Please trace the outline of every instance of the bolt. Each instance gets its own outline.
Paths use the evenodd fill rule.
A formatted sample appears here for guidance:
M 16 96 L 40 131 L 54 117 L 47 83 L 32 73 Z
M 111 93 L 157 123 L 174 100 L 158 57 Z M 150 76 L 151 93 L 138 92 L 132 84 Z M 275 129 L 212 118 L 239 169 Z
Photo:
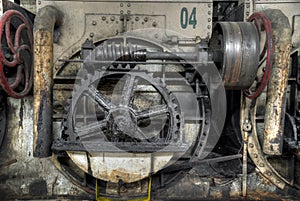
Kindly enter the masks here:
M 196 36 L 195 39 L 195 41 L 198 42 L 196 43 L 201 42 L 201 37 L 200 36 Z
M 253 148 L 254 146 L 251 142 L 249 145 L 250 148 Z
M 113 15 L 111 18 L 111 21 L 115 21 L 115 17 Z
M 120 7 L 123 7 L 123 3 L 120 3 Z
M 135 21 L 139 21 L 139 17 L 137 17 L 136 16 Z
M 208 18 L 208 22 L 211 22 L 211 18 Z
M 106 17 L 104 16 L 102 16 L 102 20 L 105 21 L 106 19 Z
M 38 1 L 38 5 L 41 5 L 41 1 Z
M 148 22 L 148 17 L 145 17 L 144 20 L 146 22 Z
M 211 29 L 211 26 L 209 25 L 206 27 L 209 29 Z
M 129 11 L 128 9 L 127 14 L 130 15 L 131 13 L 130 9 Z
M 246 12 L 247 17 L 249 14 L 249 12 Z
M 208 15 L 211 15 L 211 11 L 208 11 Z
M 273 174 L 271 172 L 267 172 L 267 175 L 270 176 Z
M 98 23 L 96 21 L 92 21 L 92 25 L 94 26 Z
M 126 5 L 129 7 L 132 5 L 129 3 Z
M 254 158 L 258 158 L 258 155 L 256 154 L 254 154 Z
M 208 3 L 208 7 L 211 8 L 211 3 Z
M 157 25 L 156 21 L 155 23 L 154 21 L 152 24 L 153 27 L 156 27 Z
M 92 37 L 94 36 L 94 33 L 90 33 L 89 36 Z
M 124 11 L 122 10 L 121 9 L 120 14 L 124 14 Z
M 276 183 L 280 183 L 279 179 L 278 181 L 277 179 Z
M 155 34 L 154 38 L 155 36 L 156 40 L 158 38 L 158 34 Z
M 252 127 L 251 123 L 250 122 L 246 120 L 244 124 L 243 125 L 243 130 L 246 131 L 251 131 Z
M 264 164 L 262 163 L 259 164 L 260 167 L 264 167 Z

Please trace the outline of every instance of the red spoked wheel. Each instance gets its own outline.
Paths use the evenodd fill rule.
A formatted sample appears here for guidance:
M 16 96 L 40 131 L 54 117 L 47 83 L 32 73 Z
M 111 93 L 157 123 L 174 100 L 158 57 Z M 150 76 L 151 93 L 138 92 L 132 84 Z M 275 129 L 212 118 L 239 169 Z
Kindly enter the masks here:
M 16 98 L 21 98 L 28 94 L 31 89 L 33 81 L 33 41 L 32 26 L 27 17 L 24 16 L 21 12 L 14 10 L 7 10 L 3 15 L 0 20 L 0 28 L 1 32 L 0 39 L 1 44 L 0 49 L 0 83 L 3 90 L 10 96 Z
M 248 22 L 253 22 L 257 28 L 259 36 L 260 41 L 264 40 L 263 45 L 263 47 L 260 53 L 258 72 L 255 83 L 248 89 L 244 91 L 245 96 L 251 99 L 254 99 L 258 97 L 262 92 L 268 83 L 272 70 L 272 64 L 274 51 L 273 40 L 272 28 L 270 20 L 267 17 L 263 12 L 256 12 L 258 13 L 254 13 L 249 17 Z M 263 73 L 258 73 L 261 72 Z

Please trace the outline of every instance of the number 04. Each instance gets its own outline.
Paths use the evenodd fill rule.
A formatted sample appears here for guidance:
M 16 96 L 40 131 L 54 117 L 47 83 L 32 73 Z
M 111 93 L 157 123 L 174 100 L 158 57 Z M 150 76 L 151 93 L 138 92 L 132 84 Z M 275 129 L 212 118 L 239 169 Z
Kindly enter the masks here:
M 192 25 L 193 27 L 193 29 L 195 29 L 197 24 L 196 9 L 195 7 L 193 8 L 191 13 L 190 14 L 189 16 L 189 12 L 187 8 L 185 7 L 184 6 L 181 10 L 180 19 L 180 23 L 182 28 L 185 29 L 186 29 L 188 25 Z

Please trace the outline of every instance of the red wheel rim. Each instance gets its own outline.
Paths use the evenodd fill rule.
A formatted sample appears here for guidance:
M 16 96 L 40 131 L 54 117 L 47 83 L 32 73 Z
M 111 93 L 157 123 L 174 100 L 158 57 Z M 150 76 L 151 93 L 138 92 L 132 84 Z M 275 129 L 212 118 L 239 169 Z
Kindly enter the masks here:
M 261 39 L 262 29 L 263 28 L 264 29 L 266 33 L 266 37 L 264 47 L 260 55 L 260 63 L 263 62 L 265 55 L 266 57 L 266 64 L 265 66 L 263 75 L 260 81 L 259 80 L 255 90 L 256 91 L 254 91 L 250 93 L 248 89 L 248 91 L 244 91 L 245 96 L 251 99 L 255 99 L 256 98 L 260 95 L 267 85 L 271 75 L 272 70 L 273 54 L 274 53 L 273 38 L 271 22 L 270 21 L 263 12 L 258 12 L 253 14 L 249 17 L 248 21 L 253 22 L 257 28 L 260 39 Z

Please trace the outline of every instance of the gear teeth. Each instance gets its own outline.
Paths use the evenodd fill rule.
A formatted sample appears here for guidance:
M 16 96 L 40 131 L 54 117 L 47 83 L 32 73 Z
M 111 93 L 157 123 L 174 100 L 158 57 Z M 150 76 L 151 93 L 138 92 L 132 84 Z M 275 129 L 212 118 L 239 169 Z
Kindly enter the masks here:
M 67 103 L 68 105 L 67 106 L 71 104 L 72 100 L 71 96 L 70 98 L 67 99 Z
M 159 78 L 154 78 L 154 80 L 156 83 L 161 85 L 162 83 L 161 79 Z
M 176 110 L 178 107 L 178 105 L 174 103 L 172 103 L 172 107 Z

